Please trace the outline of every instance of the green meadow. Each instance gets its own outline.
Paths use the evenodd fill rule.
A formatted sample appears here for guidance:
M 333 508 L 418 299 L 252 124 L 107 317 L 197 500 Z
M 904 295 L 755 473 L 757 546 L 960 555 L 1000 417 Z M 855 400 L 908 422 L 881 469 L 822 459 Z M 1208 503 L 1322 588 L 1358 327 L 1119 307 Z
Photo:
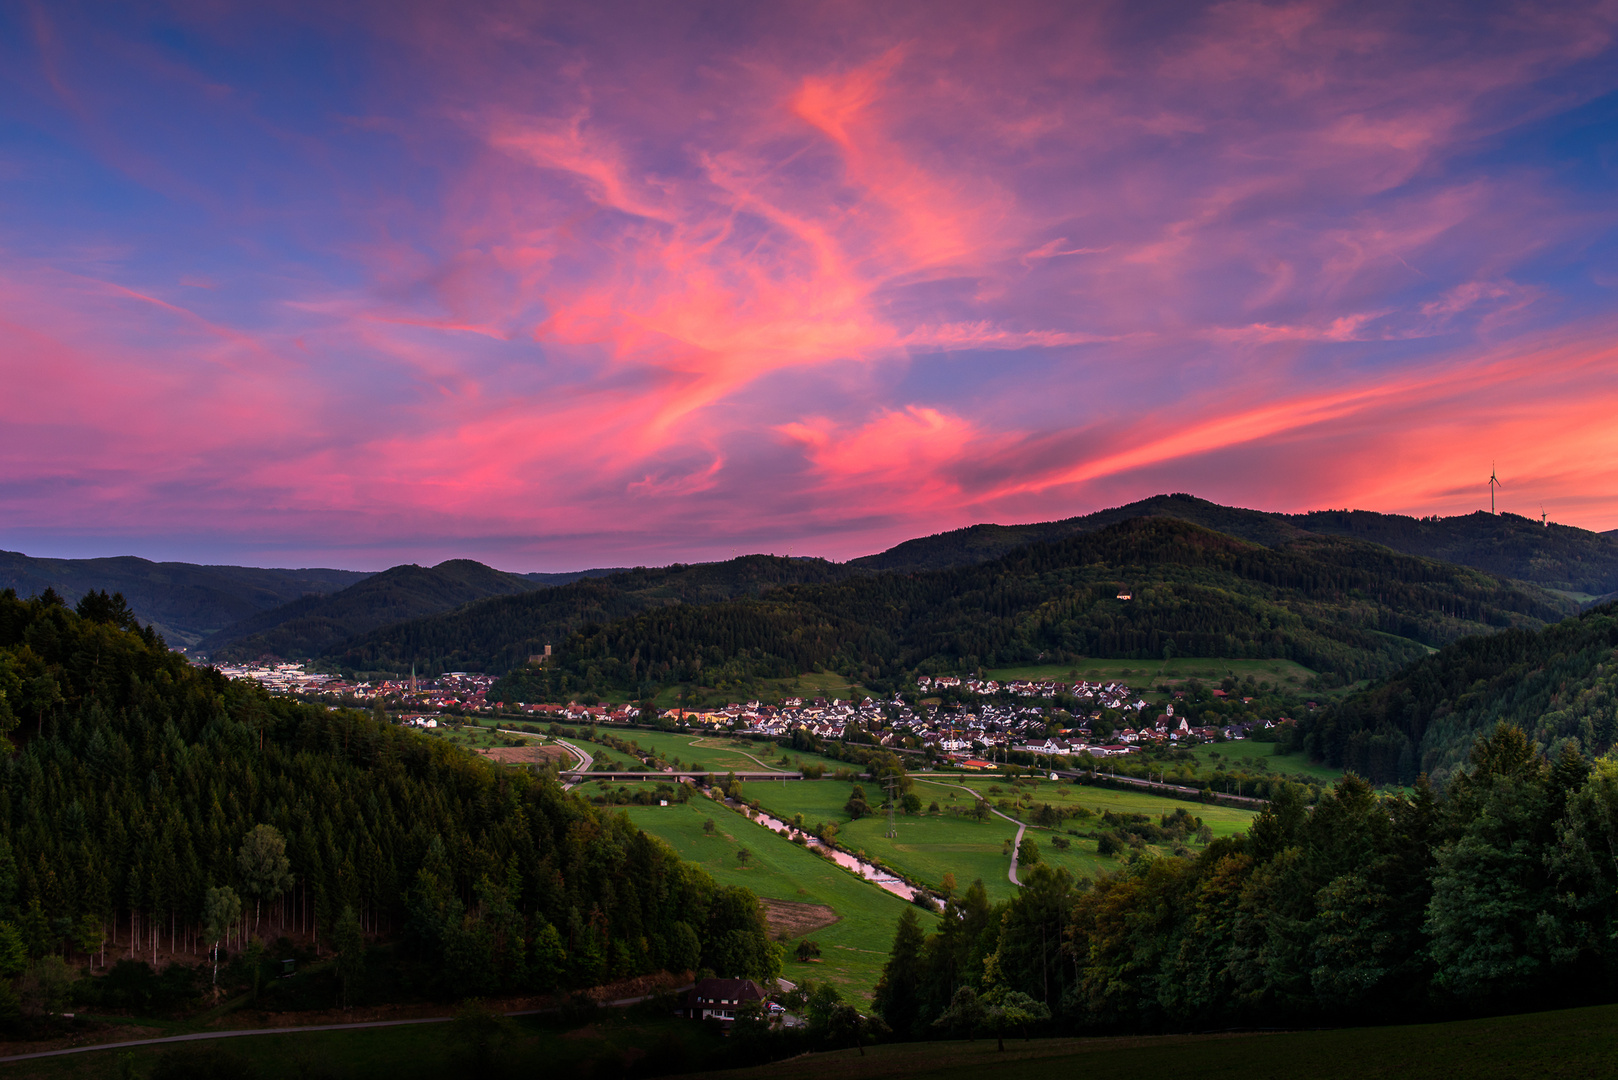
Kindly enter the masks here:
M 1229 675 L 1244 681 L 1249 675 L 1256 681 L 1299 689 L 1318 673 L 1290 660 L 1272 659 L 1190 658 L 1136 660 L 1088 658 L 1074 663 L 1000 668 L 985 671 L 985 675 L 1001 681 L 1012 679 L 1048 679 L 1065 680 L 1075 676 L 1092 682 L 1116 680 L 1138 688 L 1150 688 L 1161 682 L 1178 683 L 1195 678 L 1207 682 L 1216 682 Z
M 1343 777 L 1342 770 L 1311 762 L 1303 754 L 1281 755 L 1274 754 L 1275 744 L 1245 740 L 1216 744 L 1201 744 L 1190 751 L 1196 759 L 1198 775 L 1205 776 L 1222 769 L 1226 771 L 1261 771 L 1289 775 L 1303 774 L 1322 783 L 1334 783 Z
M 859 768 L 815 754 L 787 751 L 790 761 L 783 765 L 781 749 L 768 741 L 753 742 L 732 737 L 728 733 L 696 734 L 663 732 L 635 729 L 597 728 L 601 735 L 608 734 L 652 752 L 670 763 L 678 759 L 682 767 L 714 771 L 756 772 L 765 769 L 795 771 L 802 765 L 821 765 L 830 770 Z M 602 743 L 581 738 L 568 740 L 599 756 L 605 755 L 619 761 L 624 755 Z
M 782 975 L 797 983 L 806 978 L 833 983 L 848 997 L 868 1001 L 888 954 L 899 917 L 909 904 L 719 803 L 699 796 L 682 805 L 621 807 L 635 825 L 669 844 L 683 859 L 701 866 L 724 885 L 743 885 L 764 899 L 825 906 L 835 913 L 838 921 L 785 939 L 789 951 Z M 821 945 L 821 963 L 800 963 L 792 954 L 797 941 L 804 936 Z M 704 833 L 704 822 L 711 819 L 715 825 L 713 834 Z M 745 862 L 738 854 L 744 847 L 749 852 Z
M 1251 811 L 1197 804 L 1147 794 L 1041 780 L 1024 780 L 1021 786 L 981 777 L 955 777 L 948 774 L 914 774 L 915 790 L 926 808 L 937 801 L 941 812 L 896 816 L 896 838 L 887 838 L 887 815 L 881 811 L 856 821 L 843 810 L 853 788 L 848 781 L 755 782 L 743 785 L 744 797 L 786 822 L 801 813 L 809 829 L 824 821 L 838 824 L 840 845 L 886 864 L 911 878 L 938 888 L 947 872 L 954 875 L 958 889 L 981 877 L 992 899 L 1007 899 L 1016 892 L 1008 877 L 1010 859 L 1004 843 L 1015 836 L 1017 825 L 993 814 L 983 821 L 949 811 L 970 808 L 972 796 L 963 787 L 980 792 L 993 806 L 1003 800 L 1022 801 L 1011 816 L 1026 815 L 1044 801 L 1059 809 L 1082 806 L 1098 815 L 1104 810 L 1159 815 L 1183 808 L 1204 820 L 1216 837 L 1245 830 L 1254 815 Z M 1101 824 L 1091 818 L 1065 821 L 1058 830 L 1029 827 L 1046 863 L 1069 870 L 1077 877 L 1090 877 L 1120 865 L 1115 858 L 1098 855 L 1095 840 L 1068 834 L 1068 828 L 1085 833 Z M 881 800 L 879 789 L 865 782 L 866 799 L 875 807 Z M 1050 842 L 1055 835 L 1071 841 L 1065 852 Z

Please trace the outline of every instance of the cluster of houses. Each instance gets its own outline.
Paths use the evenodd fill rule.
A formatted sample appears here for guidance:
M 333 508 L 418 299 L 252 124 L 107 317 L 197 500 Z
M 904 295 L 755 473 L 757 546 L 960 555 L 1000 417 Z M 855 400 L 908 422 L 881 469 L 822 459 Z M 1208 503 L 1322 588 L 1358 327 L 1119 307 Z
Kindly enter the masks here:
M 939 757 L 967 764 L 1014 750 L 1039 755 L 1108 757 L 1129 754 L 1147 745 L 1246 738 L 1250 730 L 1241 724 L 1216 727 L 1193 724 L 1189 716 L 1174 714 L 1174 706 L 1154 707 L 1123 684 L 1080 684 L 1073 688 L 1075 698 L 1092 706 L 1089 715 L 1077 715 L 1075 726 L 1055 735 L 1049 732 L 1047 711 L 1038 705 L 988 701 L 948 704 L 926 704 L 915 710 L 898 697 L 888 701 L 788 697 L 774 705 L 755 700 L 707 710 L 670 709 L 659 715 L 678 726 L 742 732 L 782 739 L 801 729 L 823 741 L 861 741 L 899 749 L 934 750 Z M 640 710 L 633 706 L 588 706 L 576 704 L 519 704 L 519 712 L 554 721 L 606 725 L 640 723 Z M 1102 738 L 1091 729 L 1102 707 L 1125 719 Z
M 428 710 L 460 709 L 470 712 L 492 710 L 486 698 L 495 677 L 481 673 L 451 672 L 430 679 L 413 677 L 407 679 L 353 682 L 331 675 L 308 670 L 307 665 L 291 663 L 217 664 L 218 670 L 227 678 L 253 680 L 272 692 L 341 700 L 351 699 L 366 702 L 381 699 L 413 708 Z
M 1053 698 L 1062 693 L 1070 694 L 1083 705 L 1117 709 L 1129 708 L 1132 700 L 1137 701 L 1136 707 L 1144 707 L 1144 702 L 1138 702 L 1138 696 L 1128 685 L 1114 681 L 1093 683 L 1081 680 L 1071 684 L 1050 680 L 1020 680 L 1004 682 L 947 676 L 930 677 L 923 674 L 917 678 L 917 685 L 923 692 L 959 689 L 966 693 L 981 696 L 1004 694 L 1020 697 Z
M 1194 724 L 1189 716 L 1175 716 L 1174 705 L 1152 706 L 1130 686 L 1117 682 L 1000 681 L 923 675 L 916 682 L 923 692 L 957 689 L 983 700 L 911 707 L 897 696 L 889 701 L 788 697 L 772 705 L 756 700 L 709 710 L 670 709 L 660 715 L 679 726 L 746 732 L 776 738 L 789 737 L 800 728 L 823 741 L 854 740 L 902 749 L 932 750 L 940 757 L 967 764 L 1017 751 L 1039 755 L 1102 758 L 1128 754 L 1147 745 L 1247 738 L 1251 728 L 1237 724 L 1215 727 Z M 431 713 L 456 708 L 466 712 L 515 711 L 540 719 L 576 724 L 627 725 L 644 721 L 635 705 L 529 704 L 486 701 L 494 677 L 479 673 L 451 672 L 434 678 L 355 683 L 307 670 L 303 664 L 220 665 L 226 677 L 252 679 L 274 692 L 366 701 L 380 698 L 419 712 L 405 717 L 403 722 L 428 729 L 439 725 Z M 1044 706 L 1005 698 L 1053 699 L 1061 693 L 1077 701 L 1074 728 L 1050 733 Z M 1098 736 L 1091 727 L 1106 709 L 1122 720 Z

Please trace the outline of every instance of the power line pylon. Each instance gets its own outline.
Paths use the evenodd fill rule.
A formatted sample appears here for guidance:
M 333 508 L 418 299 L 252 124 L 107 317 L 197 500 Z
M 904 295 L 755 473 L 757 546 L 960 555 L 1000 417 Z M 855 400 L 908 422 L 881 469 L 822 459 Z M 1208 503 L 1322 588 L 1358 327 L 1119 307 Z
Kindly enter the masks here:
M 886 837 L 891 839 L 897 837 L 895 818 L 896 790 L 895 791 L 896 778 L 891 775 L 887 778 L 886 785 L 888 792 L 888 824 Z

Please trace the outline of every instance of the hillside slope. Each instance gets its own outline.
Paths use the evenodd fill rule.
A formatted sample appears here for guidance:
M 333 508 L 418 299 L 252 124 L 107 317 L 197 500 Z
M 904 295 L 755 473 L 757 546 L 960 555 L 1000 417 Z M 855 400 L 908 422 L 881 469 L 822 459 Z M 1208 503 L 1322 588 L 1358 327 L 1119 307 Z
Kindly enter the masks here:
M 914 574 L 873 574 L 820 585 L 783 586 L 762 596 L 701 607 L 663 606 L 605 626 L 587 627 L 564 643 L 550 665 L 515 673 L 494 692 L 510 700 L 542 700 L 579 694 L 643 690 L 647 684 L 745 685 L 749 680 L 789 676 L 823 667 L 877 688 L 896 685 L 911 671 L 948 671 L 1095 657 L 1285 657 L 1347 681 L 1387 673 L 1462 635 L 1515 626 L 1538 628 L 1577 609 L 1573 602 L 1472 570 L 1402 555 L 1379 546 L 1346 539 L 1308 536 L 1278 548 L 1268 548 L 1171 518 L 1146 517 L 1056 541 L 1028 545 L 992 563 Z
M 1349 768 L 1377 782 L 1410 783 L 1420 771 L 1444 780 L 1461 764 L 1474 739 L 1503 721 L 1521 727 L 1541 749 L 1553 755 L 1569 742 L 1590 754 L 1607 753 L 1618 736 L 1618 604 L 1608 604 L 1538 631 L 1522 629 L 1459 641 L 1305 721 L 1300 733 L 1305 750 L 1334 766 Z
M 1540 522 L 1509 513 L 1422 518 L 1362 511 L 1321 511 L 1292 515 L 1228 507 L 1183 494 L 1158 496 L 1088 515 L 1051 522 L 1009 526 L 979 525 L 908 541 L 883 552 L 853 560 L 851 565 L 872 570 L 922 571 L 989 561 L 1024 545 L 1092 531 L 1137 517 L 1174 517 L 1270 547 L 1310 534 L 1341 536 L 1377 543 L 1404 553 L 1467 566 L 1546 587 L 1595 596 L 1618 591 L 1618 535 Z
M 50 587 L 70 603 L 76 603 L 85 593 L 97 590 L 123 594 L 138 619 L 153 626 L 171 643 L 193 646 L 204 637 L 241 620 L 309 594 L 329 594 L 366 579 L 369 573 L 330 569 L 268 569 L 151 561 L 131 556 L 89 559 L 34 558 L 17 552 L 0 552 L 0 589 L 11 588 L 24 597 L 41 594 Z
M 435 673 L 446 670 L 506 671 L 585 626 L 608 622 L 655 606 L 708 604 L 763 592 L 785 584 L 841 580 L 855 571 L 821 560 L 754 555 L 717 563 L 634 569 L 603 578 L 589 578 L 536 592 L 484 600 L 452 613 L 385 626 L 329 647 L 325 657 L 346 668 L 363 671 L 405 671 L 414 664 L 421 672 Z
M 200 642 L 197 651 L 219 661 L 254 659 L 266 655 L 284 658 L 314 658 L 333 645 L 377 627 L 450 610 L 474 600 L 533 591 L 543 586 L 525 577 L 496 570 L 475 561 L 452 559 L 431 567 L 399 565 L 331 595 L 303 597 L 281 607 L 252 616 Z
M 550 780 L 490 765 L 449 744 L 361 714 L 301 704 L 186 662 L 112 608 L 106 620 L 0 590 L 0 738 L 13 731 L 23 743 L 0 776 L 0 921 L 28 928 L 28 957 L 84 955 L 86 930 L 113 934 L 109 955 L 168 953 L 184 964 L 179 980 L 194 970 L 186 935 L 200 935 L 205 896 L 215 887 L 234 888 L 261 935 L 284 934 L 331 948 L 346 910 L 372 937 L 398 940 L 412 991 L 443 997 L 547 991 L 661 970 L 712 967 L 765 978 L 774 955 L 756 897 L 745 889 L 724 887 L 619 816 L 603 816 Z M 262 855 L 256 864 L 239 857 L 251 842 Z

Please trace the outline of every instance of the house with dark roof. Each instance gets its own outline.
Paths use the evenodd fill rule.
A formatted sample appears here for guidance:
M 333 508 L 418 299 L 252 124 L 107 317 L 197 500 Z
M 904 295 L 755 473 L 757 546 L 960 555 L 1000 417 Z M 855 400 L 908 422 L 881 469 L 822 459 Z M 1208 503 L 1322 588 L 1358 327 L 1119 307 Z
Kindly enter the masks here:
M 765 1002 L 766 996 L 761 986 L 751 979 L 732 979 L 708 978 L 700 981 L 687 993 L 686 1012 L 688 1018 L 700 1020 L 717 1019 L 726 1029 L 735 1021 L 739 1009 L 750 1002 Z

